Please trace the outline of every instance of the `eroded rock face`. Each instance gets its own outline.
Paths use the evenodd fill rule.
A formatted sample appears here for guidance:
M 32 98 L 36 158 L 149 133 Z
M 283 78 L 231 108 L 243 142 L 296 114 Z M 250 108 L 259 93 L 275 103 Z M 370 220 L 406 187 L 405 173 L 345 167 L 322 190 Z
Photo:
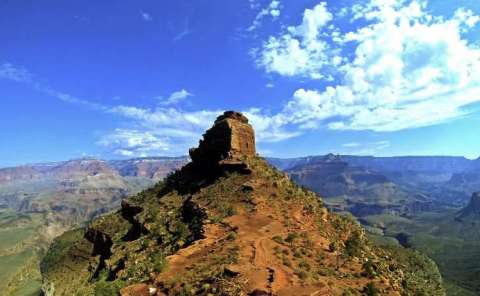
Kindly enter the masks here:
M 479 210 L 480 213 L 480 192 L 477 192 L 473 194 L 472 197 L 470 205 L 475 208 Z
M 456 217 L 454 218 L 458 221 L 465 221 L 472 220 L 477 221 L 480 217 L 480 192 L 474 192 L 472 196 L 469 204 L 460 211 L 458 213 Z
M 254 156 L 256 152 L 255 147 L 255 140 L 254 131 L 247 118 L 241 113 L 233 111 L 228 111 L 217 118 L 213 126 L 203 136 L 203 140 L 200 140 L 199 147 L 189 150 L 191 159 L 194 163 L 205 164 L 216 164 L 225 161 L 234 161 L 241 160 L 243 157 Z
M 458 218 L 469 218 L 467 217 L 475 218 L 479 218 L 480 216 L 480 192 L 475 192 L 477 193 L 473 193 L 470 203 L 461 211 L 460 210 Z

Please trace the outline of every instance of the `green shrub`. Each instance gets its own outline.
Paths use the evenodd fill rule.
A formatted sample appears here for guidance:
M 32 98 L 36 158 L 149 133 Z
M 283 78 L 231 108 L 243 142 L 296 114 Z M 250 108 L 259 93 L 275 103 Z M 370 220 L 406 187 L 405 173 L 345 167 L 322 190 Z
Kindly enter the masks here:
M 227 235 L 226 239 L 230 241 L 231 241 L 235 240 L 237 236 L 235 232 L 231 232 Z
M 377 268 L 375 264 L 370 260 L 366 262 L 365 262 L 362 267 L 363 269 L 363 274 L 367 276 L 368 277 L 373 278 L 377 276 Z
M 331 242 L 329 245 L 329 251 L 332 252 L 336 252 L 339 248 L 339 246 L 337 242 Z
M 311 268 L 310 264 L 303 260 L 301 262 L 300 260 L 299 267 L 305 270 L 309 271 Z
M 234 215 L 237 213 L 235 209 L 232 205 L 225 203 L 226 204 L 221 203 L 223 204 L 219 205 L 218 209 L 223 216 L 224 217 L 229 217 Z
M 282 237 L 277 235 L 278 236 L 275 236 L 271 239 L 274 241 L 280 244 L 283 244 L 284 242 L 283 238 Z
M 345 252 L 347 256 L 352 257 L 359 257 L 363 248 L 363 241 L 360 236 L 359 232 L 354 232 L 345 243 Z
M 292 265 L 291 261 L 287 258 L 283 258 L 282 263 L 284 265 L 288 267 L 292 267 Z
M 120 287 L 117 286 L 115 282 L 107 282 L 101 281 L 103 282 L 98 282 L 95 286 L 94 290 L 95 296 L 107 296 L 120 295 L 119 293 Z
M 294 273 L 302 280 L 304 280 L 308 278 L 308 273 L 302 270 L 296 270 Z
M 365 287 L 363 291 L 366 296 L 378 296 L 380 292 L 377 287 L 376 287 L 374 283 L 370 282 Z
M 292 247 L 293 247 L 293 245 L 294 241 L 298 238 L 298 234 L 296 233 L 289 233 L 286 239 L 285 240 L 288 244 L 289 242 Z
M 164 255 L 162 254 L 156 254 L 152 256 L 153 270 L 156 272 L 162 272 L 165 268 L 167 264 L 167 260 L 166 260 Z

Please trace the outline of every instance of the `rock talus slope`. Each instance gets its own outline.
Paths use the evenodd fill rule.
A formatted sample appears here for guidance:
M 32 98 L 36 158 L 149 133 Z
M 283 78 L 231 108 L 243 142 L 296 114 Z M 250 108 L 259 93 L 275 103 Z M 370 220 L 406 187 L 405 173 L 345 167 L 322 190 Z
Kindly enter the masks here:
M 271 167 L 255 153 L 254 131 L 242 113 L 226 112 L 217 119 L 197 148 L 190 151 L 192 161 L 161 183 L 124 201 L 120 210 L 95 219 L 85 228 L 71 231 L 56 239 L 42 263 L 45 295 L 257 295 L 444 295 L 441 278 L 434 262 L 418 253 L 402 249 L 388 249 L 376 247 L 369 242 L 363 230 L 353 219 L 329 213 L 316 194 L 296 185 L 284 174 Z

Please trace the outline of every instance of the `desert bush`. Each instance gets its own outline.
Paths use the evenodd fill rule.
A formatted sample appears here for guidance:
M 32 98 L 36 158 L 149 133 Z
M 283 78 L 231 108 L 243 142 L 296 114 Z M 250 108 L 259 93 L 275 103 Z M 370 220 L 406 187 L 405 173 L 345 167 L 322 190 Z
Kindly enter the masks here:
M 152 257 L 153 270 L 156 272 L 162 272 L 165 268 L 167 264 L 167 262 L 164 255 L 162 254 L 154 254 Z
M 277 235 L 273 237 L 272 240 L 280 244 L 283 244 L 284 242 L 283 238 L 280 236 Z
M 366 296 L 378 296 L 380 292 L 373 282 L 369 282 L 365 287 L 363 291 Z
M 365 262 L 362 267 L 363 269 L 363 274 L 368 277 L 373 278 L 377 276 L 377 268 L 375 264 L 370 260 L 366 262 Z

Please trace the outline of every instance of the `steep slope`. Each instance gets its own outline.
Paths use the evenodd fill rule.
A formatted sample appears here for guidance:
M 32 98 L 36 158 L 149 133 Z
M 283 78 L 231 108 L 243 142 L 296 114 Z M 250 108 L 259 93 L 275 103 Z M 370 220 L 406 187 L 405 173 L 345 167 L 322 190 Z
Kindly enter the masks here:
M 374 246 L 367 240 L 361 227 L 351 219 L 328 212 L 316 194 L 296 185 L 286 175 L 273 168 L 255 154 L 255 142 L 253 130 L 244 116 L 235 112 L 227 112 L 216 120 L 214 126 L 206 132 L 198 148 L 190 150 L 191 162 L 156 186 L 122 202 L 121 210 L 96 219 L 85 228 L 65 233 L 54 242 L 42 264 L 45 295 L 178 295 L 387 295 L 444 295 L 440 276 L 434 263 L 420 254 L 402 249 L 387 249 Z

